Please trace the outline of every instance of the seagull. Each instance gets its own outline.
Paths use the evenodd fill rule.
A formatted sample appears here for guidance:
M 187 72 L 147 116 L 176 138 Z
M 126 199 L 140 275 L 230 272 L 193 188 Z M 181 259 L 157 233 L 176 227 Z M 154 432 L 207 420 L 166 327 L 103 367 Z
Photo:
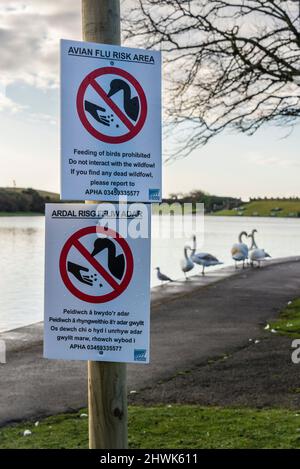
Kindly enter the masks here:
M 247 244 L 243 243 L 242 241 L 242 237 L 245 236 L 249 237 L 248 236 L 247 232 L 243 231 L 238 236 L 239 243 L 235 243 L 232 247 L 231 252 L 232 257 L 235 262 L 235 266 L 237 269 L 237 262 L 242 261 L 243 263 L 243 267 L 244 269 L 245 262 L 248 258 L 248 254 L 249 250 Z
M 157 270 L 157 278 L 161 281 L 161 285 L 162 285 L 164 281 L 173 282 L 173 280 L 171 278 L 164 274 L 160 271 L 160 267 L 156 267 L 155 270 Z
M 257 233 L 257 229 L 253 229 L 251 233 L 252 234 L 247 235 L 252 239 L 252 244 L 251 244 L 249 256 L 251 265 L 252 267 L 254 262 L 257 262 L 259 267 L 261 266 L 261 262 L 267 258 L 268 258 L 272 257 L 263 249 L 259 248 L 258 247 L 254 238 L 254 234 Z
M 184 259 L 181 260 L 181 268 L 185 275 L 186 280 L 187 278 L 186 273 L 190 271 L 194 268 L 194 264 L 192 260 L 190 258 L 187 253 L 188 249 L 192 250 L 191 249 L 189 246 L 185 246 L 184 249 Z
M 205 275 L 205 267 L 208 267 L 223 264 L 223 263 L 219 261 L 216 257 L 208 253 L 201 252 L 197 253 L 196 252 L 196 237 L 197 236 L 193 235 L 193 249 L 189 248 L 191 252 L 190 258 L 194 264 L 202 265 L 202 275 Z

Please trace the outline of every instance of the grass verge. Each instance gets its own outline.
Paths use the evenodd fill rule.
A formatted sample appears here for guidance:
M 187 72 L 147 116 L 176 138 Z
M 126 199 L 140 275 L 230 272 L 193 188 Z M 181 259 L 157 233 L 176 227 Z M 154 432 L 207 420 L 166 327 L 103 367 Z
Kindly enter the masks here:
M 288 304 L 285 309 L 281 312 L 279 316 L 276 320 L 269 323 L 270 330 L 274 330 L 281 335 L 287 335 L 294 338 L 300 338 L 300 298 L 297 298 Z
M 243 205 L 240 210 L 235 209 L 229 210 L 223 210 L 215 213 L 212 215 L 225 216 L 247 216 L 276 217 L 288 217 L 295 218 L 299 217 L 300 213 L 300 200 L 281 200 L 273 199 L 275 200 L 270 200 L 252 201 Z
M 165 406 L 145 407 L 133 406 L 129 407 L 129 442 L 130 448 L 141 448 L 145 449 L 154 448 L 184 448 L 188 449 L 217 448 L 300 448 L 300 415 L 294 411 L 279 409 L 272 409 L 268 410 L 220 408 L 209 407 L 205 408 L 194 405 L 171 405 Z M 88 442 L 87 436 L 88 428 L 87 418 L 81 418 L 79 413 L 65 414 L 43 419 L 36 427 L 34 423 L 24 423 L 0 429 L 0 449 L 13 448 L 18 449 L 25 448 L 69 448 L 74 449 L 87 448 Z M 25 429 L 33 432 L 28 436 L 23 436 Z
M 43 213 L 33 212 L 25 212 L 21 211 L 11 212 L 6 212 L 0 211 L 0 217 L 18 217 L 23 216 L 21 217 L 34 216 L 44 216 L 44 214 Z

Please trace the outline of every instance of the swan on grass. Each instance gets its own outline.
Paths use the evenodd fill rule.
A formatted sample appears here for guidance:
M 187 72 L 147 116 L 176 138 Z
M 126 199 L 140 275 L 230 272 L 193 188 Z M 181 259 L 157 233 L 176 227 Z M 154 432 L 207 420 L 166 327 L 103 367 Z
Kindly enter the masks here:
M 193 263 L 197 264 L 202 266 L 202 275 L 205 275 L 205 268 L 217 265 L 223 264 L 223 263 L 219 261 L 216 257 L 211 254 L 203 252 L 200 252 L 196 253 L 196 237 L 197 236 L 193 235 L 193 249 L 189 248 L 191 251 L 190 259 L 191 259 Z
M 249 237 L 246 231 L 242 231 L 239 235 L 238 238 L 239 242 L 234 244 L 231 249 L 231 252 L 232 258 L 235 262 L 235 268 L 237 268 L 237 262 L 242 262 L 243 264 L 243 269 L 245 266 L 245 262 L 248 258 L 249 250 L 247 244 L 242 241 L 243 236 Z

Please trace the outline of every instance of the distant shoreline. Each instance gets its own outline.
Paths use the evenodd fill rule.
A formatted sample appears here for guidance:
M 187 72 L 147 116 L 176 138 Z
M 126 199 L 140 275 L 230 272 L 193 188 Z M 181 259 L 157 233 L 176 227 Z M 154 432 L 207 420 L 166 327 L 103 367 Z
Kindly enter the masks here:
M 205 207 L 205 214 L 209 216 L 243 217 L 260 218 L 264 217 L 271 218 L 300 218 L 300 197 L 292 197 L 272 198 L 264 197 L 250 198 L 248 202 L 236 197 L 210 195 L 200 190 L 192 191 L 188 194 L 175 194 L 171 197 L 162 199 L 162 204 L 154 203 L 152 207 L 152 214 L 162 213 L 167 215 L 173 213 L 182 215 L 183 209 L 185 214 L 200 212 L 201 208 Z M 65 203 L 60 201 L 59 194 L 30 188 L 0 188 L 0 217 L 13 217 L 44 216 L 45 204 L 52 203 Z
M 287 215 L 279 213 L 275 215 L 255 215 L 245 214 L 241 215 L 237 213 L 236 214 L 230 213 L 232 214 L 217 212 L 209 213 L 204 214 L 206 215 L 204 216 L 213 217 L 240 218 L 264 218 L 279 219 L 277 218 L 284 219 L 300 219 L 300 217 L 293 215 Z M 32 212 L 0 212 L 0 218 L 9 217 L 9 218 L 20 217 L 44 217 L 45 215 L 44 213 Z M 154 211 L 153 215 L 158 215 L 158 213 Z M 168 215 L 168 213 L 162 213 L 162 215 Z

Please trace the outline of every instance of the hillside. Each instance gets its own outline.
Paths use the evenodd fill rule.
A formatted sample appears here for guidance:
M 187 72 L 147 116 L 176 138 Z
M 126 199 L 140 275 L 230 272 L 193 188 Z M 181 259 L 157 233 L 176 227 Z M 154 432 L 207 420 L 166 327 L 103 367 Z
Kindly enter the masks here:
M 16 214 L 23 214 L 44 213 L 45 203 L 55 202 L 59 202 L 59 195 L 54 193 L 30 188 L 0 188 L 0 213 L 5 215 Z
M 242 204 L 240 207 L 229 210 L 222 210 L 215 213 L 214 215 L 221 216 L 245 216 L 276 217 L 291 217 L 296 218 L 300 217 L 300 199 L 296 198 L 297 199 L 272 199 L 254 200 L 250 200 L 250 202 Z
M 46 198 L 48 197 L 51 199 L 55 200 L 59 200 L 59 194 L 57 193 L 41 190 L 37 189 L 27 188 L 18 188 L 7 187 L 3 188 L 0 188 L 0 190 L 3 190 L 10 193 L 25 193 L 23 192 L 29 190 L 33 190 L 36 192 L 42 197 Z
M 193 212 L 195 209 L 195 204 L 200 203 L 204 204 L 205 213 L 213 213 L 217 211 L 224 210 L 231 210 L 243 204 L 242 199 L 227 196 L 223 196 L 213 195 L 200 190 L 193 190 L 186 194 L 170 194 L 170 197 L 162 200 L 163 203 L 171 204 L 175 203 L 186 204 L 186 203 L 193 204 Z

